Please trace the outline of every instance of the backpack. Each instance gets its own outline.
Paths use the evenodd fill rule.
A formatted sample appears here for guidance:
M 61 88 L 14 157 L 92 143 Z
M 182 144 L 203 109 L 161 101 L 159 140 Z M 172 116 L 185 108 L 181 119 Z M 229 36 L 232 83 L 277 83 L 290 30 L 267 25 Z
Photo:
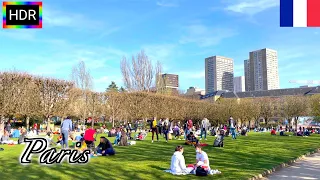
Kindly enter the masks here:
M 196 176 L 207 176 L 208 175 L 207 171 L 203 168 L 199 166 L 198 168 L 197 166 L 196 172 Z
M 158 121 L 154 120 L 152 122 L 152 127 L 155 128 L 157 127 L 157 122 Z

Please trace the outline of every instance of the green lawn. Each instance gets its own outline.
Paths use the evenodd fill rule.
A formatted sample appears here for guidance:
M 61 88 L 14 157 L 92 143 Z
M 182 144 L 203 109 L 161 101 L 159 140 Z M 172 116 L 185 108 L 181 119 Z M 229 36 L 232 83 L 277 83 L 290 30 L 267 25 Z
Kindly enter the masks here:
M 38 165 L 34 157 L 34 163 L 28 166 L 24 166 L 20 165 L 18 159 L 24 147 L 23 145 L 13 145 L 15 146 L 0 145 L 5 150 L 0 152 L 0 175 L 1 179 L 96 179 L 169 179 L 196 179 L 195 175 L 179 176 L 174 176 L 168 173 L 162 171 L 170 167 L 170 160 L 176 146 L 183 144 L 183 141 L 173 140 L 166 144 L 162 137 L 160 142 L 151 143 L 150 137 L 149 133 L 146 140 L 138 142 L 135 146 L 121 147 L 115 147 L 117 154 L 111 157 L 98 157 L 91 159 L 87 165 L 69 165 L 65 163 L 61 165 L 43 166 Z M 251 133 L 246 137 L 240 137 L 236 140 L 231 140 L 230 136 L 225 139 L 225 148 L 212 148 L 214 137 L 209 137 L 207 142 L 210 146 L 204 148 L 210 159 L 211 168 L 220 170 L 223 174 L 205 177 L 200 179 L 246 179 L 274 166 L 295 158 L 302 154 L 306 153 L 320 147 L 320 136 L 316 135 L 307 138 L 291 136 L 287 137 L 272 136 L 268 133 Z M 185 150 L 184 154 L 187 164 L 195 162 L 195 149 L 190 146 L 185 146 Z M 113 138 L 109 139 L 113 142 Z

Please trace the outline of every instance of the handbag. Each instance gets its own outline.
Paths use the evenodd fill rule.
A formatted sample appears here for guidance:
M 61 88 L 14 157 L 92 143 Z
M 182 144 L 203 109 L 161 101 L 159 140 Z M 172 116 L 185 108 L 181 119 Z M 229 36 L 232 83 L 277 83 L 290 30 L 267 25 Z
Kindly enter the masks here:
M 207 176 L 208 174 L 206 170 L 200 166 L 198 168 L 197 166 L 196 172 L 196 176 Z

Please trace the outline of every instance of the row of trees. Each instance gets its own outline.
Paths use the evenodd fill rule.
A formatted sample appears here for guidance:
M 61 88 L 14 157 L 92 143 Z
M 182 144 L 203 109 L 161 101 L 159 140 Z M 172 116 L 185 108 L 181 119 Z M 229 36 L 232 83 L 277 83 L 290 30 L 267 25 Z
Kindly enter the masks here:
M 119 91 L 117 86 L 113 82 L 105 92 L 100 93 L 89 90 L 89 88 L 76 88 L 74 83 L 62 80 L 38 77 L 32 76 L 26 73 L 10 72 L 0 72 L 0 116 L 5 117 L 16 115 L 24 116 L 27 121 L 31 117 L 38 117 L 45 120 L 53 116 L 72 116 L 84 119 L 89 116 L 94 117 L 99 117 L 104 116 L 111 119 L 113 122 L 120 121 L 143 119 L 153 117 L 168 117 L 177 120 L 183 120 L 189 118 L 196 120 L 200 120 L 206 116 L 213 124 L 224 124 L 231 115 L 242 124 L 246 123 L 250 125 L 257 124 L 260 117 L 264 118 L 267 125 L 273 117 L 277 117 L 281 119 L 290 119 L 294 118 L 297 122 L 299 116 L 320 116 L 320 96 L 316 95 L 310 97 L 304 96 L 292 96 L 277 98 L 234 99 L 222 98 L 214 103 L 208 101 L 192 100 L 179 97 L 143 92 L 127 92 L 124 90 Z

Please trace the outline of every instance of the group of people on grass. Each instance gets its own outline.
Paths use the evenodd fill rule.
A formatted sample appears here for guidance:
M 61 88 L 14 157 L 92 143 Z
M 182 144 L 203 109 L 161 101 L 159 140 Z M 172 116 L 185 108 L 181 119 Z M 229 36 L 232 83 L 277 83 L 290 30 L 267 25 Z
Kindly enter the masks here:
M 166 143 L 170 139 L 172 139 L 172 134 L 176 140 L 177 139 L 181 140 L 181 136 L 184 136 L 184 140 L 188 140 L 188 136 L 190 139 L 191 135 L 190 137 L 190 132 L 193 138 L 195 134 L 195 132 L 199 132 L 200 140 L 202 140 L 203 136 L 206 140 L 207 138 L 207 133 L 210 127 L 209 119 L 205 118 L 202 120 L 199 128 L 196 127 L 191 119 L 187 120 L 182 126 L 179 122 L 173 123 L 175 122 L 169 120 L 169 118 L 164 119 L 160 119 L 159 122 L 155 116 L 153 119 L 149 121 L 150 125 L 150 130 L 152 134 L 152 144 L 156 135 L 157 141 L 159 141 L 159 134 L 164 136 Z
M 206 152 L 201 149 L 203 148 L 199 145 L 196 145 L 195 148 L 196 154 L 195 163 L 193 164 L 186 165 L 185 160 L 183 155 L 184 151 L 184 150 L 183 146 L 177 146 L 173 155 L 171 159 L 170 172 L 175 175 L 195 174 L 199 176 L 205 176 L 209 174 L 215 174 L 220 173 L 219 171 L 215 170 L 211 170 L 209 160 L 209 158 Z

